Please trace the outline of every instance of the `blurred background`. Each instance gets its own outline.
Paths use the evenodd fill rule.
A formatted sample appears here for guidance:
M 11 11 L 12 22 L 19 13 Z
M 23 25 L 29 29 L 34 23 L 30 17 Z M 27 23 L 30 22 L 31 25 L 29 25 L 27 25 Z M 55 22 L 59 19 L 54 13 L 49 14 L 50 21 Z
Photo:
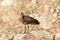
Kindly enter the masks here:
M 30 16 L 38 20 L 40 23 L 39 25 L 29 25 L 30 31 L 31 34 L 29 34 L 30 37 L 32 33 L 32 35 L 33 35 L 37 38 L 34 40 L 49 40 L 47 39 L 52 40 L 53 38 L 54 33 L 56 36 L 55 40 L 56 38 L 56 40 L 60 40 L 60 0 L 0 0 L 0 40 L 8 40 L 12 38 L 13 35 L 14 37 L 15 38 L 11 40 L 22 40 L 23 39 L 24 40 L 24 38 L 23 38 L 25 34 L 21 34 L 24 33 L 25 29 L 24 27 L 26 26 L 20 22 L 22 21 L 18 20 L 20 19 L 20 13 L 22 12 L 26 15 Z M 33 40 L 33 39 L 34 38 L 30 39 Z M 27 40 L 26 38 L 25 40 Z

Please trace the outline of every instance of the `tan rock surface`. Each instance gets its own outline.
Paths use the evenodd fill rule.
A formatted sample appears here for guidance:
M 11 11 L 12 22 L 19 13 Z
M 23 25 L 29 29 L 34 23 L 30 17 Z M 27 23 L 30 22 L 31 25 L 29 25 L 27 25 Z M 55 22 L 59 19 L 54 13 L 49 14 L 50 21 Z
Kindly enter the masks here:
M 22 40 L 38 40 L 34 35 L 28 34 L 23 37 L 22 36 Z

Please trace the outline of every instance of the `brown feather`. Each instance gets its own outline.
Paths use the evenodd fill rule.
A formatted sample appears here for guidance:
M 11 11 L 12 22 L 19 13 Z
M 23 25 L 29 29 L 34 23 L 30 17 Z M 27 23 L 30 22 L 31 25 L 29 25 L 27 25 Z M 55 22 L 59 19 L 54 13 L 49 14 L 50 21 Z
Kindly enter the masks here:
M 27 16 L 22 14 L 22 22 L 25 24 L 39 24 L 38 20 L 34 19 L 33 17 Z

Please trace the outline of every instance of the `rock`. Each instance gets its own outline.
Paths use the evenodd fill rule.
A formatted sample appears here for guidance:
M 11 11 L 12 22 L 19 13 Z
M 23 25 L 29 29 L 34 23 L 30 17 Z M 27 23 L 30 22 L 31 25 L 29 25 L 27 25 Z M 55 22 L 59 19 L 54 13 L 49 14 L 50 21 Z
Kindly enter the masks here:
M 30 34 L 26 34 L 23 38 L 22 36 L 22 40 L 37 40 L 37 39 L 34 35 Z
M 31 34 L 37 37 L 37 39 L 44 39 L 49 40 L 47 39 L 51 40 L 52 38 L 52 33 L 51 35 L 48 31 L 42 30 L 38 31 L 31 31 Z
M 56 36 L 55 40 L 56 38 L 56 40 L 60 40 L 60 32 L 55 34 Z

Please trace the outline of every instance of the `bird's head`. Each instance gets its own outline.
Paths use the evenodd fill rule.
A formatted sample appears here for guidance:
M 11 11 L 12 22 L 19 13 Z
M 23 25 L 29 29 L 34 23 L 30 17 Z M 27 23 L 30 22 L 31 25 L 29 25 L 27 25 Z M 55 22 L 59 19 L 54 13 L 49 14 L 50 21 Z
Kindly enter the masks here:
M 23 14 L 23 13 L 24 12 L 20 13 Z
M 21 11 L 20 16 L 23 17 L 24 15 L 23 11 L 22 13 Z
M 22 15 L 24 15 L 22 11 L 21 14 Z

